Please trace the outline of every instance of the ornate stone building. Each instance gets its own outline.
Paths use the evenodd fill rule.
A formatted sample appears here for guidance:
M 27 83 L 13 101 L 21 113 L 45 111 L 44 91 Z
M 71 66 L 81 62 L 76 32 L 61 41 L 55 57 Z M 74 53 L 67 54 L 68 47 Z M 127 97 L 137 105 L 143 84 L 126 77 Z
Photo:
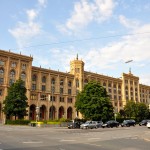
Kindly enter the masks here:
M 123 73 L 121 78 L 115 78 L 103 75 L 85 71 L 84 68 L 84 62 L 78 59 L 78 57 L 70 62 L 70 72 L 66 73 L 49 69 L 46 69 L 39 67 L 32 66 L 33 57 L 19 54 L 13 53 L 9 51 L 0 50 L 0 120 L 3 120 L 4 116 L 2 112 L 3 102 L 7 94 L 8 87 L 13 83 L 20 77 L 25 83 L 27 91 L 28 102 L 29 106 L 28 111 L 28 115 L 27 119 L 36 120 L 36 111 L 39 110 L 39 119 L 42 120 L 56 119 L 65 118 L 72 119 L 76 117 L 80 117 L 80 114 L 77 113 L 74 106 L 76 98 L 77 93 L 83 89 L 85 84 L 92 80 L 96 81 L 100 83 L 105 87 L 111 99 L 112 103 L 114 107 L 117 112 L 122 109 L 128 100 L 132 100 L 138 102 L 143 102 L 150 105 L 150 86 L 139 84 L 139 77 L 134 76 L 130 71 L 128 74 Z

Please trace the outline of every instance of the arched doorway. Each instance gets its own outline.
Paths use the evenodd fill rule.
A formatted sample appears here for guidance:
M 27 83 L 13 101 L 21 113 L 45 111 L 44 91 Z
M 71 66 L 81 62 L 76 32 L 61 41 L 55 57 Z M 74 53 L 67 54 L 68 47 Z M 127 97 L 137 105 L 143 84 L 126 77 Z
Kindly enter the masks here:
M 30 111 L 29 118 L 31 120 L 36 120 L 36 107 L 33 103 L 30 107 Z
M 72 119 L 72 108 L 70 106 L 67 110 L 67 119 Z
M 46 106 L 44 105 L 43 104 L 40 108 L 40 120 L 46 120 Z
M 59 116 L 58 117 L 59 119 L 64 117 L 64 109 L 62 105 L 59 109 L 59 115 L 58 113 Z
M 56 113 L 55 109 L 56 110 L 54 106 L 51 106 L 49 112 L 49 117 L 51 120 L 55 119 L 55 111 Z

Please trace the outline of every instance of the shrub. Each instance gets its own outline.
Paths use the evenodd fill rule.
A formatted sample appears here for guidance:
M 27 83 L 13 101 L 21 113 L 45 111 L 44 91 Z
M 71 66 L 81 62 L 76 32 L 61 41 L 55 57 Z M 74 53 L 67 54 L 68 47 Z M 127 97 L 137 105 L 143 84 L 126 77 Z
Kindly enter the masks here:
M 6 124 L 9 125 L 7 124 L 12 125 L 28 125 L 30 122 L 30 120 L 6 120 L 5 124 Z

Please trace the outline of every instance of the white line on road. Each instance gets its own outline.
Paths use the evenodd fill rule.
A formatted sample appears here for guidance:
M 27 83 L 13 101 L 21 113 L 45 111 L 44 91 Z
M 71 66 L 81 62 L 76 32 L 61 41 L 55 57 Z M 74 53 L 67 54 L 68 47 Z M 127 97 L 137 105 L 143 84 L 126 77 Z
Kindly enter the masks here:
M 77 141 L 75 140 L 67 140 L 63 139 L 59 141 L 62 142 L 68 142 Z
M 35 144 L 40 143 L 44 143 L 41 141 L 28 141 L 26 142 L 22 142 L 25 144 L 30 144 L 37 143 Z

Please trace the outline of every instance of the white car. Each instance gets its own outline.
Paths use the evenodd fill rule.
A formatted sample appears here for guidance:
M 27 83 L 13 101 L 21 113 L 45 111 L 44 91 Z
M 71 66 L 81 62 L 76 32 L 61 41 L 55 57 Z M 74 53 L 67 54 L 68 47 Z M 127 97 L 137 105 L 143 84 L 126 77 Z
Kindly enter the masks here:
M 99 128 L 97 126 L 97 122 L 95 121 L 86 121 L 85 123 L 80 125 L 80 128 L 83 129 L 88 129 Z
M 147 126 L 150 130 L 150 121 L 148 123 L 147 121 Z

